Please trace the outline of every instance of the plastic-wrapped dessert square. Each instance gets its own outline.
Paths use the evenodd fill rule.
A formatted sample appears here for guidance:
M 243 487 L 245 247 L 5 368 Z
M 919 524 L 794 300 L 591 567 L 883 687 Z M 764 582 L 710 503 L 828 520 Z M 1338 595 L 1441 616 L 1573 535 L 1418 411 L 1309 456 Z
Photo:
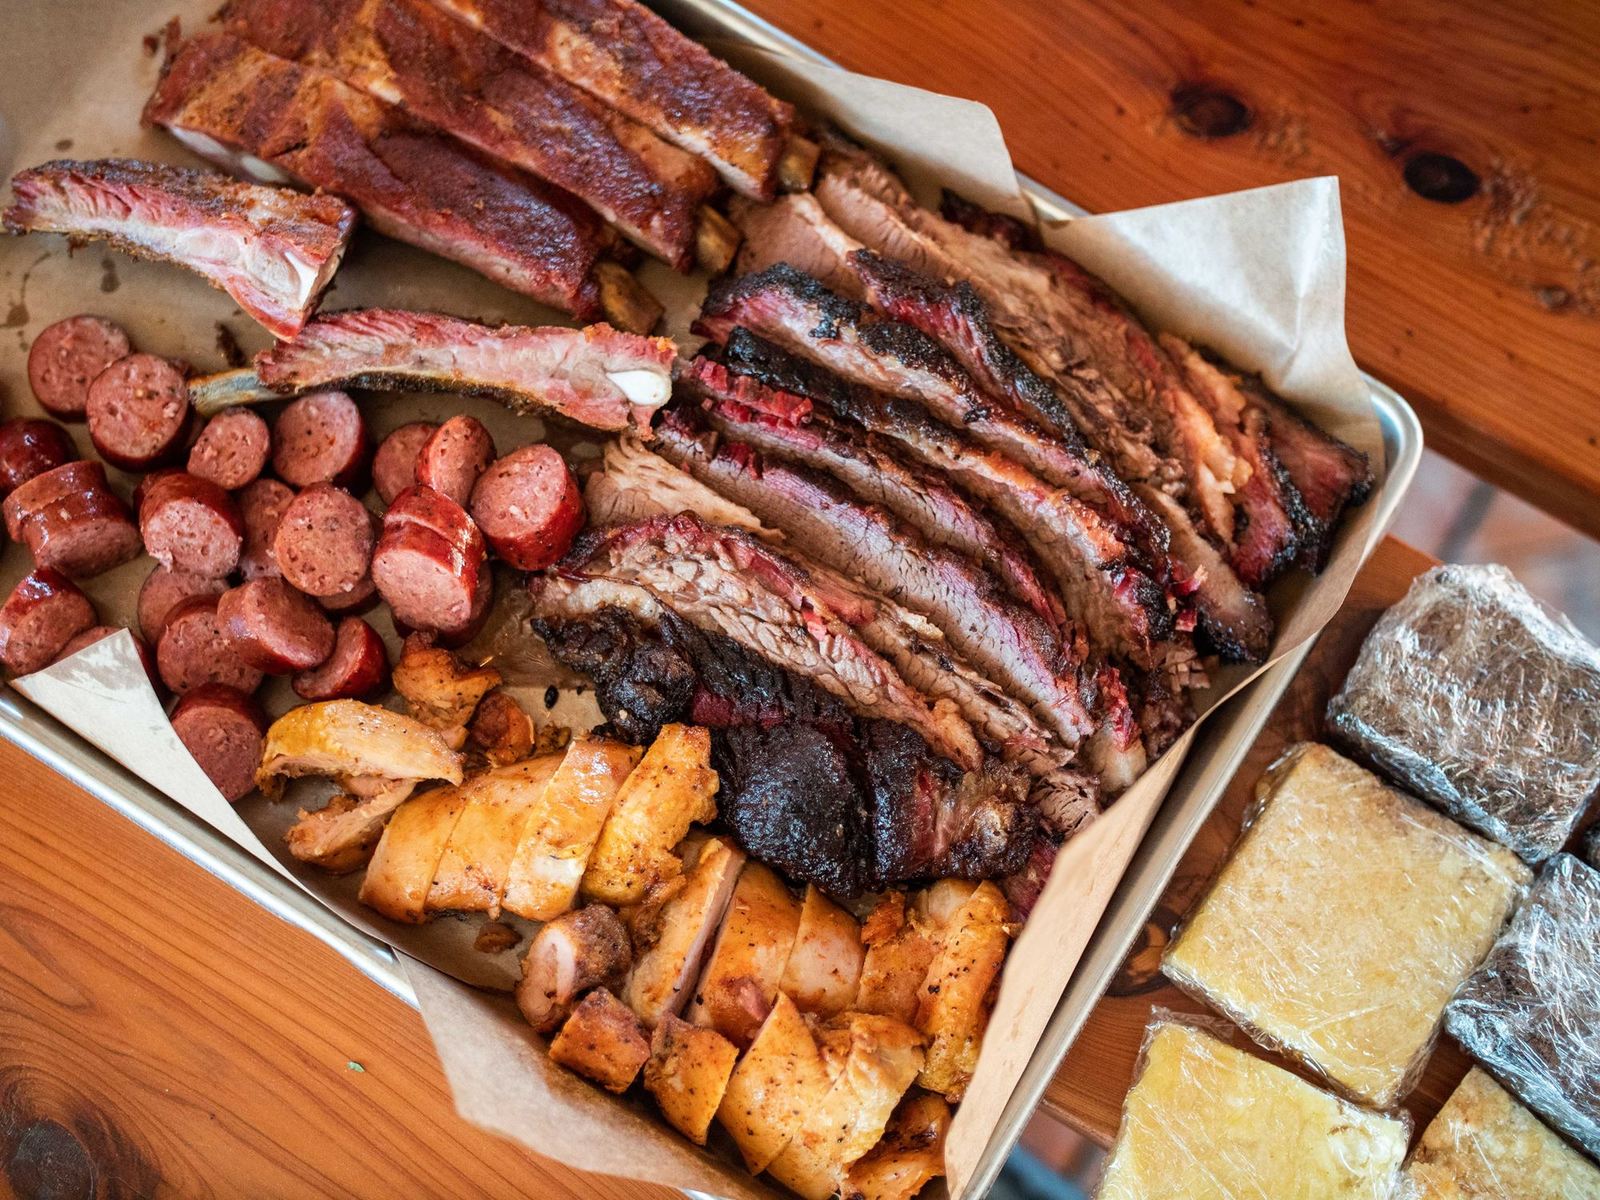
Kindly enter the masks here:
M 1269 1197 L 1286 1200 L 1389 1200 L 1397 1187 L 1408 1138 L 1406 1121 L 1367 1111 L 1191 1026 L 1159 1018 L 1147 1031 L 1140 1076 L 1126 1099 L 1121 1127 L 1102 1178 L 1097 1200 L 1233 1200 L 1238 1197 Z
M 1470 832 L 1325 746 L 1297 745 L 1271 767 L 1258 785 L 1256 805 L 1243 837 L 1167 952 L 1163 969 L 1174 982 L 1223 1011 L 1265 1044 L 1295 1056 L 1351 1096 L 1383 1109 L 1406 1093 L 1434 1038 L 1448 998 L 1488 952 L 1531 872 L 1513 853 Z
M 1563 619 L 1548 612 L 1502 567 L 1450 565 L 1434 569 L 1415 581 L 1405 597 L 1379 620 L 1328 713 L 1334 734 L 1403 786 L 1477 830 L 1515 849 L 1528 863 L 1539 863 L 1564 846 L 1600 784 L 1600 650 Z
M 1527 1105 L 1595 1158 L 1600 1158 L 1600 872 L 1565 853 L 1547 864 L 1508 928 L 1447 1008 L 1447 1031 Z
M 1600 1170 L 1571 1148 L 1481 1069 L 1473 1068 L 1424 1132 L 1405 1169 L 1406 1200 L 1504 1200 L 1512 1194 L 1524 1200 L 1593 1200 L 1600 1195 Z M 1515 1193 L 1507 1192 L 1514 1181 Z

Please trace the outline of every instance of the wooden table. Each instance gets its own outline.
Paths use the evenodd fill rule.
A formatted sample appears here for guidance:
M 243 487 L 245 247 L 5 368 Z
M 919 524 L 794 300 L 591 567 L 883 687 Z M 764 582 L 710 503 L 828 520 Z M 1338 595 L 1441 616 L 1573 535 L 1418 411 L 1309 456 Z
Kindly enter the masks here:
M 1339 175 L 1349 252 L 1348 328 L 1357 361 L 1401 391 L 1419 409 L 1431 447 L 1588 532 L 1600 536 L 1600 151 L 1600 6 L 1578 3 L 1534 5 L 1399 0 L 1376 7 L 1347 0 L 1151 0 L 1135 5 L 1066 0 L 878 4 L 831 0 L 745 0 L 754 11 L 854 70 L 982 101 L 995 111 L 1020 169 L 1092 211 L 1111 211 L 1326 174 Z

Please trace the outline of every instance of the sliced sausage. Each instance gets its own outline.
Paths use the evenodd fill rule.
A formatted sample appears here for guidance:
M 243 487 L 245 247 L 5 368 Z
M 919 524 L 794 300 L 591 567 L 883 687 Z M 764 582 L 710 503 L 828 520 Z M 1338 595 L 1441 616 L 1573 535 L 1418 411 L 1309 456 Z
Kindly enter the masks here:
M 144 470 L 171 461 L 183 446 L 191 412 L 187 386 L 181 370 L 168 360 L 151 354 L 131 354 L 111 363 L 91 382 L 85 411 L 91 440 L 103 458 L 114 465 L 128 470 Z
M 390 667 L 384 642 L 367 622 L 358 617 L 346 617 L 338 626 L 332 652 L 320 666 L 294 675 L 292 686 L 297 695 L 308 701 L 363 698 L 385 690 L 390 681 Z
M 58 662 L 100 641 L 121 631 L 123 627 L 110 625 L 96 625 L 75 636 L 55 658 Z M 160 690 L 160 682 L 153 653 L 147 641 L 136 633 L 130 632 L 138 655 L 145 672 L 153 686 Z
M 215 786 L 230 803 L 236 802 L 253 790 L 268 725 L 266 716 L 254 697 L 234 687 L 214 682 L 194 687 L 179 700 L 170 717 L 174 732 Z
M 70 435 L 58 423 L 40 418 L 15 418 L 0 424 L 0 497 L 8 495 L 19 486 L 40 475 L 74 460 L 78 455 Z
M 237 500 L 245 527 L 245 540 L 239 563 L 240 574 L 247 580 L 263 576 L 280 574 L 274 547 L 274 540 L 283 514 L 295 497 L 295 491 L 276 479 L 263 478 L 255 481 L 240 491 Z
M 170 617 L 179 604 L 196 596 L 216 598 L 228 588 L 226 579 L 173 570 L 158 563 L 146 578 L 139 591 L 136 608 L 139 627 L 145 639 L 154 644 L 158 640 Z
M 247 582 L 225 592 L 217 601 L 217 615 L 238 656 L 249 666 L 273 675 L 309 670 L 321 664 L 331 654 L 335 641 L 332 623 L 314 601 L 278 577 L 269 576 Z
M 472 607 L 467 621 L 459 627 L 439 630 L 439 637 L 442 643 L 451 648 L 458 648 L 473 640 L 484 627 L 488 619 L 494 598 L 494 575 L 489 561 L 487 557 L 480 560 L 477 586 Z
M 53 662 L 77 635 L 94 626 L 98 620 L 92 605 L 80 589 L 56 569 L 40 566 L 22 578 L 0 608 L 0 663 L 15 674 L 26 674 L 39 670 Z
M 272 433 L 272 465 L 277 476 L 299 489 L 318 483 L 332 483 L 358 492 L 363 481 L 371 452 L 371 441 L 364 418 L 354 400 L 345 393 L 334 390 L 309 394 L 288 404 L 279 415 Z
M 235 491 L 251 483 L 264 469 L 271 451 L 270 434 L 266 422 L 253 410 L 246 408 L 231 408 L 223 411 L 205 425 L 190 450 L 187 465 L 190 473 L 210 480 L 226 490 Z
M 290 584 L 311 596 L 342 596 L 356 590 L 368 574 L 375 543 L 373 517 L 362 502 L 341 488 L 326 483 L 313 485 L 298 494 L 284 510 L 273 541 L 277 569 Z
M 471 497 L 471 512 L 492 549 L 505 563 L 522 570 L 540 570 L 562 557 L 584 522 L 584 509 L 578 482 L 557 451 L 548 446 L 539 444 L 520 447 L 493 463 L 478 481 Z
M 414 422 L 398 428 L 385 437 L 379 446 L 373 461 L 372 472 L 374 485 L 385 505 L 390 504 L 399 493 L 417 483 L 416 467 L 419 453 L 440 425 L 432 422 Z
M 379 597 L 369 571 L 351 591 L 342 594 L 317 598 L 322 607 L 328 612 L 336 614 L 351 614 L 365 612 L 374 607 L 378 603 Z
M 83 419 L 91 383 L 106 367 L 130 354 L 131 345 L 125 332 L 111 321 L 92 315 L 81 315 L 59 321 L 49 326 L 36 337 L 29 351 L 27 366 L 30 386 L 41 406 L 56 416 L 73 419 Z
M 372 560 L 371 575 L 381 596 L 390 606 L 396 621 L 414 629 L 434 631 L 463 629 L 474 616 L 485 546 L 481 533 L 460 505 L 431 488 L 419 484 L 399 494 L 383 518 L 383 531 Z
M 25 544 L 37 564 L 54 568 L 74 578 L 92 577 L 138 556 L 141 538 L 127 506 L 110 488 L 101 462 L 80 459 L 42 473 L 16 488 L 0 505 L 10 537 Z
M 244 544 L 245 526 L 239 509 L 233 498 L 213 481 L 184 471 L 167 471 L 148 479 L 142 490 L 139 509 L 139 528 L 149 555 L 169 568 L 209 576 L 225 576 L 237 567 Z
M 170 690 L 181 695 L 207 682 L 222 683 L 246 692 L 254 692 L 262 680 L 264 673 L 244 662 L 233 645 L 218 615 L 219 596 L 195 596 L 179 604 L 169 616 L 156 645 L 157 668 L 161 678 Z
M 468 504 L 475 482 L 495 458 L 496 450 L 488 429 L 476 418 L 466 415 L 458 415 L 450 418 L 436 430 L 420 448 L 415 461 L 415 482 L 439 491 L 464 507 Z

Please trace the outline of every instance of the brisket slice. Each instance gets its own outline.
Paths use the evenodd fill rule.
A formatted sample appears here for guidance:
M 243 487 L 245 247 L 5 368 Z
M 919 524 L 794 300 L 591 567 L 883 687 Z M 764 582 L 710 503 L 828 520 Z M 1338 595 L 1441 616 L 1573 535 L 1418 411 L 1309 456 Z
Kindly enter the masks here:
M 817 365 L 792 355 L 741 327 L 733 330 L 719 357 L 729 369 L 764 384 L 763 397 L 798 396 L 842 420 L 889 439 L 926 468 L 940 472 L 964 490 L 982 500 L 1020 532 L 1070 606 L 1101 645 L 1150 666 L 1162 644 L 1186 638 L 1176 632 L 1168 599 L 1146 557 L 1121 537 L 1117 526 L 1063 488 L 1053 487 L 1004 454 L 986 448 L 929 415 L 920 405 L 844 382 Z M 785 418 L 794 424 L 814 420 L 810 413 Z
M 224 166 L 280 183 L 292 180 L 347 198 L 379 231 L 464 264 L 507 287 L 586 320 L 602 315 L 601 293 L 594 271 L 608 245 L 608 231 L 591 210 L 565 192 L 502 166 L 332 77 L 266 53 L 230 35 L 210 32 L 187 39 L 167 62 L 143 115 L 145 123 L 163 127 L 196 152 Z
M 734 269 L 737 275 L 754 274 L 783 262 L 821 281 L 831 289 L 858 301 L 865 298 L 859 277 L 849 262 L 850 256 L 862 246 L 831 221 L 810 192 L 786 193 L 769 205 L 737 197 L 729 206 L 730 218 L 743 236 Z
M 892 721 L 857 716 L 809 680 L 761 659 L 731 639 L 700 628 L 664 608 L 648 623 L 627 610 L 602 605 L 583 615 L 536 621 L 536 627 L 562 663 L 595 679 L 598 703 L 614 727 L 632 740 L 647 740 L 668 720 L 708 725 L 713 731 L 713 761 L 719 773 L 718 817 L 752 855 L 845 901 L 890 885 L 928 877 L 990 878 L 1015 872 L 1024 862 L 1035 837 L 1038 813 L 1024 798 L 1026 777 L 991 760 L 967 773 L 934 754 L 915 732 Z
M 1281 468 L 1290 511 L 1301 539 L 1300 565 L 1318 572 L 1326 562 L 1339 521 L 1346 508 L 1363 503 L 1370 493 L 1374 478 L 1366 455 L 1331 436 L 1293 411 L 1253 378 L 1240 383 L 1249 404 L 1266 419 L 1267 440 L 1272 460 Z
M 679 386 L 698 399 L 707 420 L 722 434 L 773 456 L 786 458 L 827 473 L 867 501 L 892 511 L 930 542 L 989 566 L 1007 586 L 1013 596 L 1060 635 L 1065 615 L 1058 600 L 1043 585 L 1015 531 L 998 525 L 935 472 L 907 458 L 886 438 L 870 432 L 852 431 L 813 411 L 795 416 L 809 401 L 771 389 L 750 377 L 732 374 L 721 363 L 698 357 L 683 371 Z
M 1071 765 L 1074 754 L 1037 721 L 1030 710 L 972 668 L 927 619 L 881 596 L 864 597 L 874 610 L 872 618 L 853 627 L 864 642 L 894 666 L 909 685 L 934 701 L 949 701 L 965 717 L 985 746 L 1005 761 L 1021 764 L 1035 779 L 1029 795 L 1043 812 L 1058 814 L 1063 825 L 1079 823 L 1097 810 L 1098 780 Z M 627 435 L 606 445 L 603 469 L 590 475 L 584 492 L 591 519 L 598 524 L 624 523 L 689 511 L 709 524 L 732 525 L 766 538 L 782 538 L 754 516 L 644 447 L 636 438 Z M 859 592 L 860 587 L 784 549 L 813 576 L 841 589 Z M 1113 779 L 1136 775 L 1142 764 L 1126 757 L 1111 764 Z
M 664 457 L 756 514 L 765 524 L 782 529 L 800 551 L 925 615 L 980 669 L 1034 709 L 1035 714 L 1069 746 L 1076 746 L 1094 731 L 1093 699 L 1083 661 L 1086 648 L 1076 642 L 1063 643 L 1036 617 L 1005 598 L 995 578 L 949 550 L 929 545 L 882 507 L 864 503 L 822 474 L 765 458 L 744 443 L 724 442 L 683 410 L 671 410 L 658 429 L 656 446 Z
M 426 0 L 230 0 L 220 15 L 226 30 L 272 54 L 328 72 L 489 154 L 575 195 L 647 251 L 683 270 L 692 266 L 698 207 L 718 186 L 713 169 L 552 73 L 526 60 Z
M 665 607 L 698 627 L 719 634 L 809 680 L 860 715 L 890 719 L 915 729 L 937 752 L 966 768 L 976 767 L 983 757 L 970 725 L 951 702 L 930 699 L 907 684 L 894 667 L 865 642 L 856 630 L 877 615 L 869 598 L 811 574 L 802 565 L 741 531 L 709 527 L 689 513 L 585 532 L 551 576 L 530 581 L 536 614 L 552 618 L 604 604 L 628 607 L 646 619 Z

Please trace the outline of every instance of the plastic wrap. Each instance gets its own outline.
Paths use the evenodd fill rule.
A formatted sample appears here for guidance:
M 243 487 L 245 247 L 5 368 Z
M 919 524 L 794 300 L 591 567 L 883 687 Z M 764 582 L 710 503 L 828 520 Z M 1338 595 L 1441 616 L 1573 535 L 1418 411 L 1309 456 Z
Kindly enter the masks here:
M 1600 823 L 1590 831 L 1584 840 L 1583 849 L 1584 857 L 1591 866 L 1600 868 Z
M 1396 1194 L 1409 1134 L 1407 1120 L 1369 1112 L 1168 1014 L 1159 1013 L 1146 1032 L 1138 1078 L 1125 1103 L 1122 1122 L 1097 1193 L 1098 1200 L 1235 1200 L 1245 1197 L 1279 1200 L 1386 1200 Z
M 1376 625 L 1327 715 L 1334 733 L 1396 781 L 1473 828 L 1515 849 L 1526 861 L 1537 864 L 1564 846 L 1600 783 L 1600 651 L 1564 619 L 1544 610 L 1503 567 L 1450 565 L 1427 571 Z
M 1405 1168 L 1404 1200 L 1507 1200 L 1511 1197 L 1525 1197 L 1529 1200 L 1596 1200 L 1600 1195 L 1600 1170 L 1574 1151 L 1481 1069 L 1473 1068 L 1426 1129 Z
M 1546 865 L 1512 922 L 1483 963 L 1449 1004 L 1445 1023 L 1450 1033 L 1524 1102 L 1596 1159 L 1600 1159 L 1600 872 L 1565 853 Z
M 1532 872 L 1512 853 L 1468 831 L 1321 744 L 1294 746 L 1264 774 L 1242 839 L 1167 951 L 1162 967 L 1175 983 L 1225 1013 L 1265 1045 L 1298 1059 L 1351 1097 L 1384 1109 L 1408 1092 L 1437 1034 L 1446 1003 L 1490 948 Z

